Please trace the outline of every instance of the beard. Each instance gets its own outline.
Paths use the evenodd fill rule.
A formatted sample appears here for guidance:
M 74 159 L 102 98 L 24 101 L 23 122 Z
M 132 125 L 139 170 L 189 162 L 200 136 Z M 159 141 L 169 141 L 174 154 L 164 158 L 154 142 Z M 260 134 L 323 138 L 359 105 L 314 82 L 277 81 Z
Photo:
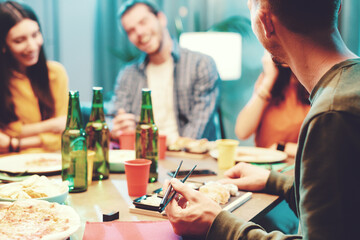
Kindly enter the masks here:
M 271 55 L 271 57 L 276 66 L 287 67 L 289 67 L 287 63 L 279 57 L 277 57 L 273 55 Z
M 270 54 L 273 61 L 277 66 L 288 67 L 288 63 L 286 61 L 284 57 L 286 55 L 284 55 L 282 50 L 279 46 L 275 45 L 271 45 L 273 46 L 265 46 L 266 49 Z
M 270 54 L 272 59 L 275 64 L 280 66 L 283 65 L 287 65 L 286 61 L 284 56 L 286 56 L 280 45 L 276 42 L 271 39 L 269 39 L 265 37 L 261 27 L 260 23 L 256 23 L 258 24 L 252 24 L 252 28 L 259 41 L 263 46 Z

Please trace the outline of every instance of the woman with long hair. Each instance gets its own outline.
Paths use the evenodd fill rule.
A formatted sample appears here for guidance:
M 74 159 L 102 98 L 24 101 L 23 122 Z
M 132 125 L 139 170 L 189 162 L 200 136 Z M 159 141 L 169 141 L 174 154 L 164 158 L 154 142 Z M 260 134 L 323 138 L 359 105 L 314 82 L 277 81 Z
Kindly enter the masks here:
M 270 54 L 265 52 L 263 59 L 263 71 L 256 82 L 253 96 L 239 114 L 237 120 L 235 128 L 235 133 L 239 139 L 246 139 L 255 133 L 255 144 L 257 147 L 276 148 L 283 150 L 291 156 L 295 155 L 297 147 L 297 141 L 301 125 L 310 108 L 310 104 L 308 99 L 309 95 L 305 88 L 301 85 L 292 72 L 287 66 L 276 65 L 271 58 Z
M 43 38 L 40 28 L 39 22 L 33 10 L 28 6 L 24 4 L 10 1 L 0 3 L 0 124 L 0 153 L 18 152 L 23 150 L 50 151 L 54 151 L 60 149 L 61 141 L 61 132 L 65 129 L 68 97 L 68 78 L 65 70 L 61 64 L 51 61 L 47 61 L 45 55 L 43 47 Z

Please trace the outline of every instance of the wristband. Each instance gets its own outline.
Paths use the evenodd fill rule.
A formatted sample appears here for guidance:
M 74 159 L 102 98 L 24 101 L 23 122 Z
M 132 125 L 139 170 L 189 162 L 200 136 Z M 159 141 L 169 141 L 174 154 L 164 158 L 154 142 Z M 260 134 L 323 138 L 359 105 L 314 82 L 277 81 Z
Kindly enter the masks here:
M 21 144 L 19 143 L 21 143 L 21 139 L 19 137 L 15 138 L 18 140 L 18 145 L 17 146 L 14 150 L 14 152 L 20 152 L 20 148 Z
M 280 151 L 284 151 L 285 149 L 285 147 L 286 143 L 282 142 L 281 142 L 277 144 L 277 148 L 276 149 Z
M 18 144 L 16 148 L 13 148 L 12 141 L 14 138 L 12 137 L 10 135 L 9 148 L 9 152 L 20 152 L 20 138 L 16 137 L 15 139 L 16 139 L 18 140 Z

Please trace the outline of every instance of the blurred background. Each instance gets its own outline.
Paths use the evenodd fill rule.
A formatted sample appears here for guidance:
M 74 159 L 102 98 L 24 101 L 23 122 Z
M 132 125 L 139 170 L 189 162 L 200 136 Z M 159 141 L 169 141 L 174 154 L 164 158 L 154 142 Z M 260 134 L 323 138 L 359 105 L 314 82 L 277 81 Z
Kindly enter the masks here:
M 70 81 L 69 86 L 71 90 L 79 90 L 82 107 L 91 107 L 92 86 L 100 86 L 104 87 L 105 100 L 109 101 L 112 95 L 117 75 L 122 66 L 136 57 L 138 52 L 127 40 L 126 36 L 119 31 L 117 15 L 117 11 L 123 0 L 21 0 L 33 8 L 39 17 L 45 41 L 45 50 L 48 59 L 61 62 L 66 68 Z M 251 96 L 254 83 L 262 69 L 261 59 L 264 50 L 252 32 L 250 24 L 247 0 L 154 0 L 168 17 L 168 27 L 173 37 L 178 39 L 183 32 L 213 31 L 238 32 L 242 35 L 241 72 L 241 78 L 230 81 L 222 81 L 221 92 L 221 105 L 222 117 L 226 137 L 236 139 L 234 132 L 235 123 L 237 115 Z M 342 0 L 342 8 L 339 21 L 339 28 L 344 39 L 351 50 L 360 55 L 360 0 Z M 253 145 L 253 138 L 239 143 L 243 145 Z

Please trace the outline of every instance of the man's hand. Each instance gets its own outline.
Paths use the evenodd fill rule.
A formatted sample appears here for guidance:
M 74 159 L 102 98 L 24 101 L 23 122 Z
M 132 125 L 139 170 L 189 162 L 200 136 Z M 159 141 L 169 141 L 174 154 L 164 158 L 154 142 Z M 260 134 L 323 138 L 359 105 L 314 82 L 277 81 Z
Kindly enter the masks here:
M 126 113 L 124 109 L 119 109 L 117 113 L 117 114 L 112 121 L 113 124 L 111 132 L 111 135 L 113 139 L 119 139 L 121 133 L 126 132 L 124 133 L 130 132 L 134 132 L 136 127 L 136 124 L 135 115 L 130 113 Z
M 267 181 L 271 171 L 243 162 L 241 162 L 236 165 L 225 172 L 224 175 L 227 178 L 218 181 L 225 184 L 230 183 L 237 185 L 238 188 L 242 190 L 253 191 L 260 191 L 264 189 Z
M 192 236 L 205 237 L 212 223 L 216 217 L 222 210 L 219 204 L 207 197 L 201 193 L 192 189 L 181 182 L 177 179 L 171 179 L 171 183 L 173 187 L 177 192 L 183 196 L 176 202 L 175 197 L 168 205 L 165 210 L 169 220 L 173 227 L 175 233 L 182 236 Z M 166 184 L 165 188 L 162 189 L 166 189 Z

